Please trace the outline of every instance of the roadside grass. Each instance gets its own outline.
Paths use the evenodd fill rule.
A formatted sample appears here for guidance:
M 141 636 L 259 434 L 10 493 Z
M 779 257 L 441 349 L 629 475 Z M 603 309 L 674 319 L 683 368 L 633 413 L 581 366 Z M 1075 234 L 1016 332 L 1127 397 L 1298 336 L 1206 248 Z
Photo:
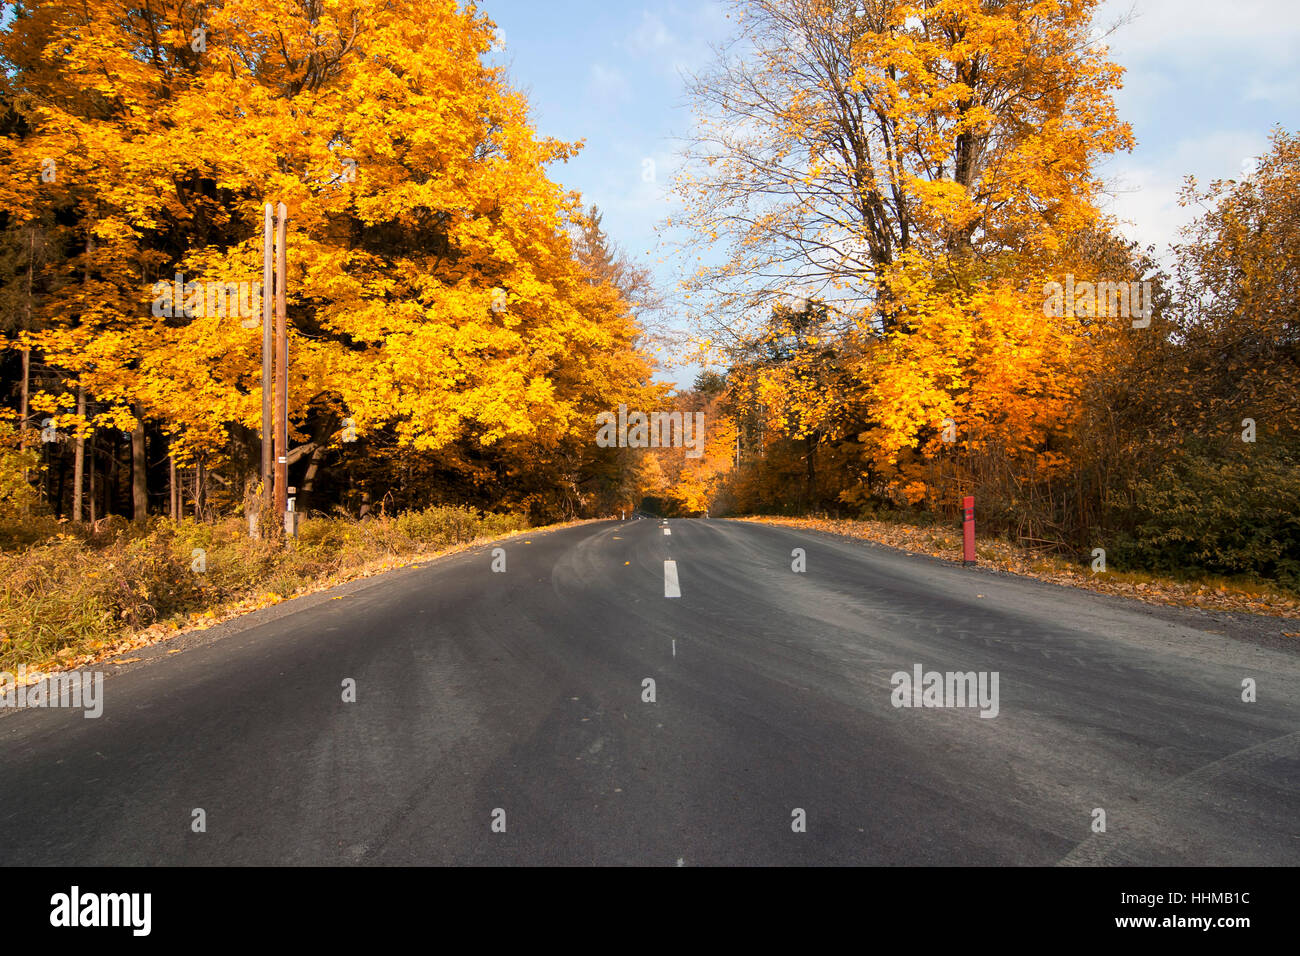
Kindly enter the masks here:
M 1246 576 L 1226 577 L 1200 572 L 1177 573 L 1128 570 L 1109 564 L 1104 572 L 1093 572 L 1089 563 L 1047 550 L 1033 549 L 1001 538 L 977 537 L 976 555 L 981 565 L 1023 576 L 1159 604 L 1263 614 L 1287 618 L 1300 617 L 1300 594 L 1274 582 Z M 937 525 L 914 525 L 896 521 L 840 519 L 821 517 L 793 518 L 756 516 L 740 519 L 755 522 L 824 531 L 957 562 L 962 561 L 962 536 L 959 529 Z M 1300 626 L 1287 636 L 1300 637 Z
M 43 670 L 80 666 L 168 636 L 293 597 L 530 528 L 524 517 L 480 513 L 464 508 L 445 506 L 360 521 L 345 517 L 303 518 L 297 538 L 282 544 L 249 538 L 245 519 L 234 517 L 209 523 L 187 519 L 177 524 L 161 517 L 140 528 L 117 518 L 100 523 L 97 530 L 40 518 L 0 530 L 0 670 L 12 671 L 19 664 Z

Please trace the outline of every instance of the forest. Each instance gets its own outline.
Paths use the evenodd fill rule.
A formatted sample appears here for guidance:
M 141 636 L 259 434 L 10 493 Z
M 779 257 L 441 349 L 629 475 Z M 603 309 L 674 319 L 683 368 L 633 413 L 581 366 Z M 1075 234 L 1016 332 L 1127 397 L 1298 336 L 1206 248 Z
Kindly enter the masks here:
M 495 24 L 474 5 L 447 0 L 154 0 L 4 3 L 0 21 L 0 555 L 5 562 L 4 639 L 60 644 L 59 627 L 33 624 L 30 604 L 51 581 L 80 581 L 112 551 L 125 556 L 114 589 L 98 594 L 89 632 L 204 605 L 185 573 L 199 545 L 224 548 L 239 573 L 217 590 L 248 595 L 275 541 L 241 543 L 262 500 L 262 209 L 274 201 L 288 207 L 288 484 L 306 521 L 299 549 L 326 548 L 271 590 L 283 593 L 339 566 L 346 540 L 371 557 L 506 529 L 644 510 L 667 515 L 825 515 L 953 524 L 963 495 L 975 495 L 983 532 L 1082 561 L 1098 546 L 1120 567 L 1251 576 L 1300 589 L 1300 138 L 1279 126 L 1248 174 L 1183 189 L 1195 219 L 1169 254 L 1139 246 L 1103 209 L 1103 160 L 1134 145 L 1113 98 L 1125 74 L 1096 32 L 1097 3 L 1036 0 L 757 0 L 737 5 L 736 41 L 690 83 L 694 129 L 675 188 L 682 207 L 664 226 L 682 236 L 683 287 L 667 291 L 607 233 L 601 212 L 559 181 L 581 145 L 542 136 L 506 70 L 488 64 Z M 599 443 L 597 422 L 619 408 L 705 414 L 704 453 Z M 688 388 L 665 385 L 664 329 L 689 336 L 700 373 Z
M 726 249 L 688 279 L 705 345 L 725 370 L 696 384 L 717 398 L 719 428 L 736 447 L 726 474 L 708 475 L 706 494 L 717 512 L 858 515 L 956 523 L 962 497 L 973 494 L 982 527 L 1025 545 L 1082 561 L 1098 546 L 1119 567 L 1250 575 L 1300 585 L 1300 432 L 1300 139 L 1278 126 L 1269 150 L 1238 178 L 1201 185 L 1188 176 L 1179 202 L 1195 215 L 1167 257 L 1126 237 L 1124 224 L 1103 213 L 1105 157 L 1133 148 L 1133 132 L 1114 107 L 1124 68 L 1110 61 L 1096 3 L 979 2 L 851 3 L 755 0 L 738 20 L 742 43 L 693 83 L 699 119 L 681 189 L 694 246 Z
M 2 118 L 4 383 L 9 411 L 10 474 L 20 468 L 45 507 L 74 521 L 229 513 L 243 507 L 258 479 L 261 415 L 259 306 L 239 314 L 233 287 L 251 289 L 261 281 L 262 204 L 283 201 L 290 210 L 288 266 L 290 470 L 304 512 L 386 506 L 391 512 L 444 501 L 546 517 L 607 510 L 624 495 L 617 461 L 591 443 L 589 409 L 654 401 L 630 304 L 639 277 L 612 257 L 594 218 L 544 172 L 575 148 L 534 134 L 523 98 L 480 61 L 493 39 L 489 21 L 452 3 L 352 4 L 173 3 L 145 6 L 99 3 L 17 5 L 0 49 L 6 68 Z M 229 309 L 213 301 L 213 289 L 231 289 Z M 10 499 L 24 495 L 21 481 L 6 486 Z

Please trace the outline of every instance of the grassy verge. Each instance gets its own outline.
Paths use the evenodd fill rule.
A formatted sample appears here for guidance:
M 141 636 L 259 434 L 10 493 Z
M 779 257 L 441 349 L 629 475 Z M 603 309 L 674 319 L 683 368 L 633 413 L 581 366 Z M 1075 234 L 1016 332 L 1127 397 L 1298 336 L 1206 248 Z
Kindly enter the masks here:
M 45 670 L 81 666 L 195 627 L 202 626 L 292 597 L 528 528 L 525 518 L 512 515 L 482 515 L 465 508 L 439 507 L 359 522 L 348 518 L 304 518 L 298 538 L 284 545 L 250 539 L 244 519 L 232 518 L 212 523 L 158 519 L 142 529 L 120 521 L 96 531 L 52 525 L 53 536 L 38 534 L 29 523 L 17 550 L 0 554 L 0 670 L 13 670 L 20 663 Z
M 976 552 L 980 565 L 1055 583 L 1162 604 L 1273 615 L 1283 617 L 1300 617 L 1300 595 L 1267 581 L 1196 574 L 1177 577 L 1108 567 L 1104 573 L 1094 573 L 1089 565 L 1075 563 L 1056 555 L 1039 552 L 1000 539 L 977 538 Z M 803 518 L 750 517 L 742 520 L 823 531 L 862 539 L 955 562 L 962 560 L 962 537 L 959 529 L 935 526 L 926 527 L 888 521 Z M 1289 636 L 1300 637 L 1300 625 Z

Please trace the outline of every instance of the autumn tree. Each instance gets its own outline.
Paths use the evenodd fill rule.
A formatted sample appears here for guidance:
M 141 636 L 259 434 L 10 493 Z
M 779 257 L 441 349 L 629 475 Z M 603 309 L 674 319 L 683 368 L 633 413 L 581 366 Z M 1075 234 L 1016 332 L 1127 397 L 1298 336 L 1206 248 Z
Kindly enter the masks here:
M 849 373 L 850 358 L 842 349 L 853 346 L 854 338 L 843 334 L 826 305 L 814 299 L 775 304 L 764 327 L 730 353 L 726 408 L 734 415 L 740 438 L 736 456 L 750 468 L 764 472 L 769 480 L 780 484 L 801 486 L 798 493 L 781 495 L 786 502 L 810 509 L 821 507 L 828 497 L 832 502 L 843 489 L 835 480 L 818 482 L 818 460 L 824 450 L 852 438 L 863 428 L 862 410 L 854 404 L 859 395 Z M 789 473 L 791 464 L 802 472 L 802 479 Z
M 1030 480 L 1049 480 L 1069 465 L 1061 451 L 1080 386 L 1078 354 L 1086 339 L 1078 316 L 1046 316 L 1041 291 L 1046 279 L 1077 268 L 1067 255 L 1073 235 L 1098 225 L 1097 157 L 1131 145 L 1131 133 L 1115 116 L 1111 95 L 1122 75 L 1092 34 L 1095 3 L 989 2 L 958 0 L 838 2 L 834 0 L 763 0 L 737 10 L 739 33 L 716 67 L 695 82 L 699 130 L 681 188 L 695 236 L 731 241 L 724 261 L 698 269 L 689 283 L 706 333 L 723 350 L 752 339 L 773 303 L 795 297 L 823 302 L 830 317 L 821 369 L 810 380 L 848 380 L 838 396 L 862 418 L 857 441 L 857 473 L 841 499 L 859 507 L 876 500 L 945 507 L 970 476 L 939 465 L 963 454 L 999 459 Z M 785 397 L 800 419 L 815 420 L 825 391 L 808 388 Z
M 1176 250 L 1172 300 L 1167 307 L 1167 332 L 1144 340 L 1140 353 L 1115 365 L 1125 384 L 1110 392 L 1114 408 L 1137 407 L 1126 430 L 1135 463 L 1108 497 L 1107 527 L 1121 560 L 1131 564 L 1167 568 L 1202 567 L 1222 573 L 1250 572 L 1300 586 L 1300 483 L 1296 479 L 1300 447 L 1300 245 L 1300 136 L 1277 128 L 1270 148 L 1241 179 L 1216 181 L 1204 189 L 1189 177 L 1181 201 L 1200 210 Z
M 660 511 L 670 517 L 688 517 L 708 514 L 723 491 L 726 478 L 732 470 L 737 432 L 735 418 L 725 412 L 725 390 L 704 376 L 693 388 L 680 390 L 660 404 L 660 410 L 673 415 L 680 415 L 684 426 L 680 444 L 642 451 L 648 465 L 645 469 L 646 495 L 654 499 Z
M 795 288 L 848 313 L 875 306 L 871 319 L 892 326 L 895 311 L 881 304 L 890 269 L 910 250 L 937 264 L 949 257 L 1022 255 L 1057 248 L 1063 237 L 1095 220 L 1096 157 L 1131 145 L 1130 129 L 1116 119 L 1111 94 L 1122 74 L 1090 34 L 1097 2 L 950 0 L 760 0 L 734 6 L 739 32 L 713 69 L 693 82 L 698 127 L 679 189 L 688 204 L 688 221 L 702 241 L 724 238 L 731 243 L 725 262 L 702 268 L 693 280 L 695 294 L 711 293 L 702 307 L 732 330 L 747 311 Z
M 546 176 L 545 168 L 572 155 L 574 146 L 535 136 L 523 97 L 482 59 L 494 37 L 490 20 L 453 2 L 236 0 L 202 6 L 164 0 L 141 7 L 95 1 L 17 6 L 0 48 L 28 129 L 0 143 L 0 161 L 15 172 L 0 185 L 0 196 L 19 224 L 35 222 L 53 208 L 69 226 L 65 284 L 41 303 L 44 324 L 22 342 L 68 373 L 103 407 L 96 425 L 134 430 L 142 446 L 145 422 L 180 460 L 221 469 L 226 485 L 255 482 L 261 399 L 259 321 L 211 292 L 259 281 L 262 205 L 280 199 L 290 207 L 289 288 L 293 484 L 362 455 L 372 442 L 436 457 L 439 469 L 481 488 L 528 471 L 540 485 L 574 486 L 580 464 L 571 446 L 589 438 L 594 411 L 640 395 L 650 370 L 635 348 L 638 329 L 631 307 L 607 277 L 595 277 L 575 256 L 568 229 L 580 219 L 581 203 Z M 541 491 L 522 497 L 542 512 L 558 504 Z M 356 442 L 344 447 L 344 420 Z

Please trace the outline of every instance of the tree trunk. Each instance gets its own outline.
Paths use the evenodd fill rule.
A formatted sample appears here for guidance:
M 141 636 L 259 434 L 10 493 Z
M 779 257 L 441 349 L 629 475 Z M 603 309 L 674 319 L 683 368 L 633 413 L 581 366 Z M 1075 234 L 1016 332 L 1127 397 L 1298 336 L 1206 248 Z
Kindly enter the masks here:
M 22 359 L 22 373 L 19 428 L 20 436 L 20 451 L 27 452 L 27 432 L 29 411 L 30 369 L 30 349 L 25 347 L 21 349 Z M 31 331 L 32 281 L 34 260 L 35 229 L 33 225 L 30 235 L 27 296 L 25 305 L 26 309 L 26 320 L 23 331 Z M 24 465 L 24 482 L 30 481 L 29 471 Z
M 95 474 L 95 437 L 92 431 L 90 439 L 88 465 L 89 470 L 88 477 L 88 496 L 89 520 L 93 527 L 97 519 L 96 485 Z
M 55 494 L 56 508 L 56 517 L 60 518 L 64 517 L 63 502 L 66 474 L 66 466 L 65 457 L 59 448 L 58 459 L 58 469 L 57 490 Z
M 24 347 L 21 351 L 22 365 L 22 375 L 20 395 L 20 451 L 25 452 L 27 448 L 27 431 L 29 411 L 30 354 L 30 349 Z
M 812 435 L 805 439 L 807 448 L 806 491 L 807 505 L 810 510 L 815 506 L 815 492 L 816 476 L 815 459 L 817 443 Z
M 197 520 L 206 520 L 206 476 L 201 456 L 196 464 L 195 471 L 194 495 L 195 515 Z
M 27 449 L 27 434 L 29 411 L 30 349 L 24 348 L 22 352 L 22 371 L 19 430 L 20 442 L 20 451 L 25 453 Z M 30 470 L 24 464 L 23 475 L 25 483 L 31 481 Z
M 77 406 L 78 424 L 74 447 L 74 466 L 72 508 L 72 520 L 79 523 L 83 520 L 84 463 L 85 455 L 84 425 L 80 419 L 84 419 L 86 403 L 84 384 L 80 381 L 81 372 L 78 370 Z M 86 267 L 83 271 L 83 295 L 89 287 L 89 255 L 95 251 L 94 238 L 87 228 L 87 258 Z
M 314 482 L 325 454 L 324 446 L 317 445 L 312 451 L 299 493 L 304 502 L 304 507 L 298 510 L 305 510 L 305 505 L 311 503 L 311 498 L 314 488 Z
M 168 456 L 169 468 L 169 485 L 170 507 L 170 517 L 173 522 L 179 521 L 179 503 L 180 499 L 179 490 L 177 484 L 177 471 L 174 456 L 170 452 Z
M 83 521 L 83 491 L 85 472 L 85 434 L 83 424 L 79 420 L 75 441 L 72 516 L 74 521 L 79 522 Z M 79 384 L 77 392 L 77 414 L 80 419 L 84 419 L 86 408 L 86 399 L 84 386 Z
M 119 449 L 120 445 L 115 434 L 108 444 L 109 470 L 105 490 L 105 507 L 104 512 L 106 516 L 117 513 L 120 476 L 120 456 Z
M 139 424 L 131 433 L 132 468 L 131 473 L 132 495 L 132 521 L 139 523 L 146 521 L 148 516 L 148 494 L 145 428 L 139 408 L 134 410 Z

